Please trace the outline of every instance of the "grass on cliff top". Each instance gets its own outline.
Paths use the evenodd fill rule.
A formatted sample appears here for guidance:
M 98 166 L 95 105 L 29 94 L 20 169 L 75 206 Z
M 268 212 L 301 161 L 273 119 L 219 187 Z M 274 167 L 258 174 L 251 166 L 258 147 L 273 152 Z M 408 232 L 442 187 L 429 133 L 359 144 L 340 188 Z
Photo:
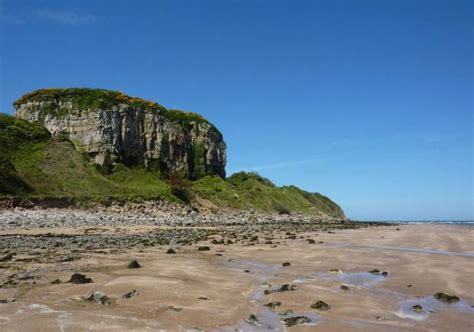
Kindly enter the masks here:
M 57 106 L 59 102 L 70 102 L 79 110 L 84 111 L 94 109 L 109 109 L 120 104 L 127 104 L 136 108 L 145 110 L 149 112 L 159 112 L 171 121 L 178 123 L 183 126 L 189 126 L 192 122 L 208 124 L 218 132 L 217 128 L 199 114 L 173 109 L 168 109 L 158 103 L 135 97 L 131 97 L 121 92 L 117 91 L 102 89 L 78 88 L 51 88 L 36 90 L 23 96 L 13 103 L 15 107 L 27 102 L 48 102 L 52 104 L 43 107 L 41 115 L 43 119 L 47 114 L 53 114 L 60 117 L 65 115 L 71 110 Z

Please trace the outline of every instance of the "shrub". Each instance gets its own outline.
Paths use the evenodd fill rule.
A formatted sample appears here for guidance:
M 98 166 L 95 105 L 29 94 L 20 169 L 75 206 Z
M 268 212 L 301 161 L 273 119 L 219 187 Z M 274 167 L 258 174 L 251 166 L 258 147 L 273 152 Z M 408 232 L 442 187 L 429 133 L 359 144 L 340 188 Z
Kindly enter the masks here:
M 184 202 L 189 203 L 193 199 L 195 195 L 192 189 L 192 182 L 178 175 L 173 173 L 169 177 L 168 181 L 171 189 L 171 193 L 178 198 Z

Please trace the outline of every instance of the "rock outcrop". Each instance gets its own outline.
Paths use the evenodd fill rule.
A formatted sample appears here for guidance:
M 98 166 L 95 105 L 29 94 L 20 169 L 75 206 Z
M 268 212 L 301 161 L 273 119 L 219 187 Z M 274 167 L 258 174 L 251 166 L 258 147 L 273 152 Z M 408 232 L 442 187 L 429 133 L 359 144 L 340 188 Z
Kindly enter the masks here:
M 133 98 L 116 91 L 93 89 L 43 89 L 27 94 L 14 103 L 16 110 L 16 116 L 31 121 L 39 121 L 55 136 L 64 136 L 72 142 L 78 151 L 87 153 L 93 162 L 101 167 L 104 173 L 109 173 L 117 162 L 130 166 L 141 166 L 154 170 L 158 170 L 166 175 L 175 174 L 192 179 L 197 179 L 206 175 L 218 175 L 225 178 L 226 147 L 222 134 L 210 123 L 200 115 L 176 110 L 169 110 L 158 104 L 137 98 Z

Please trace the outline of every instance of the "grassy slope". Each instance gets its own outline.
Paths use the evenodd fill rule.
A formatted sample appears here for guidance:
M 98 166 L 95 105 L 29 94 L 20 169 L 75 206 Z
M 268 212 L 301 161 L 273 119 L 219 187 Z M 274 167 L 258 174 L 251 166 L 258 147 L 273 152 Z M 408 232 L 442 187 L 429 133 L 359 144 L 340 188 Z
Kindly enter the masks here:
M 0 114 L 0 196 L 20 196 L 39 199 L 54 198 L 73 198 L 79 200 L 105 201 L 110 199 L 133 200 L 165 199 L 171 201 L 178 201 L 167 182 L 161 179 L 159 174 L 142 169 L 130 169 L 122 165 L 117 165 L 111 175 L 105 176 L 100 173 L 87 157 L 76 151 L 69 141 L 51 138 L 49 134 L 42 126 L 6 115 Z M 286 213 L 295 211 L 317 215 L 323 213 L 342 217 L 339 207 L 327 198 L 321 195 L 306 192 L 294 186 L 278 187 L 266 179 L 252 173 L 241 172 L 233 175 L 226 180 L 219 177 L 207 176 L 190 184 L 189 190 L 221 207 L 240 209 L 252 208 L 263 211 Z
M 160 179 L 159 175 L 142 169 L 132 170 L 125 167 L 117 167 L 116 172 L 107 177 L 103 176 L 85 156 L 76 151 L 70 142 L 51 138 L 49 134 L 43 127 L 26 121 L 2 114 L 0 115 L 0 195 L 20 195 L 35 198 L 70 198 L 103 200 L 111 198 L 124 199 L 146 199 L 161 198 L 171 200 L 176 200 L 166 182 Z
M 296 211 L 304 213 L 318 215 L 322 212 L 326 214 L 343 217 L 342 211 L 339 206 L 324 196 L 316 193 L 310 193 L 302 190 L 294 186 L 282 187 L 277 187 L 267 179 L 263 178 L 256 174 L 240 172 L 230 176 L 225 182 L 222 178 L 208 176 L 199 180 L 194 182 L 193 187 L 198 195 L 209 200 L 218 206 L 223 206 L 240 209 L 252 208 L 264 211 L 274 211 L 282 213 L 287 213 L 292 211 Z

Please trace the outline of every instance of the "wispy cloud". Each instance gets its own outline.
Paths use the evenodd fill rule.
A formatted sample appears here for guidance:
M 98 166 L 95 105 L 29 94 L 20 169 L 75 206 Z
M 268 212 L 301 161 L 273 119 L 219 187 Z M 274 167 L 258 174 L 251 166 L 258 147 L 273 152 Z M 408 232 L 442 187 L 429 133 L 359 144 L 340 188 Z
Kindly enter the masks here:
M 441 135 L 439 134 L 431 134 L 433 135 L 424 136 L 422 139 L 422 143 L 437 143 L 442 141 L 443 139 Z
M 78 25 L 95 22 L 97 19 L 97 17 L 90 13 L 84 10 L 80 9 L 63 9 L 59 10 L 53 9 L 43 9 L 35 12 L 36 18 L 66 25 Z

